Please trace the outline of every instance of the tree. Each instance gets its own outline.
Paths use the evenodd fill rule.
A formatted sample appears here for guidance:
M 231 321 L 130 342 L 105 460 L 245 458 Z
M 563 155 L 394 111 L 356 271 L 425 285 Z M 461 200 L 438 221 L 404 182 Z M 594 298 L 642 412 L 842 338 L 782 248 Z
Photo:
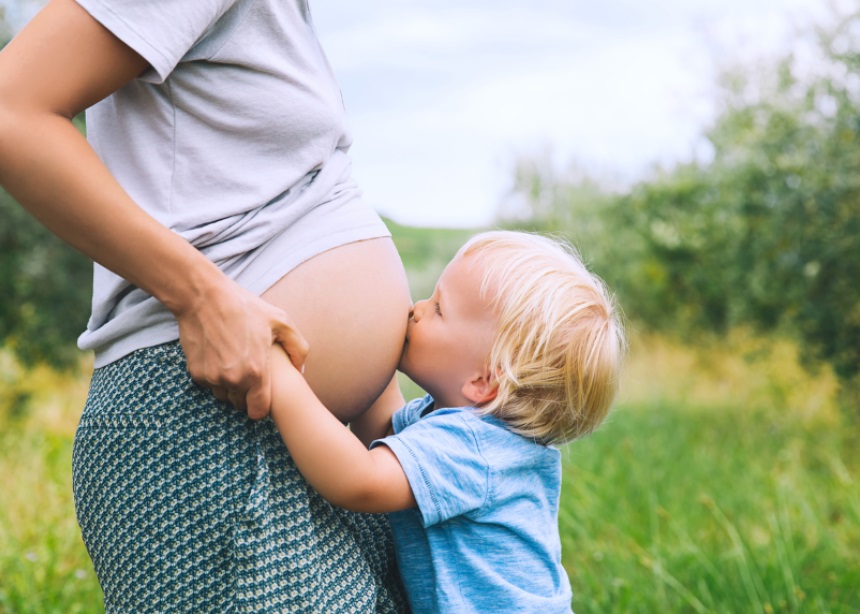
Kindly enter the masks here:
M 739 324 L 794 335 L 809 365 L 822 360 L 831 364 L 845 385 L 860 380 L 860 154 L 860 16 L 859 12 L 837 18 L 833 26 L 815 31 L 816 71 L 808 72 L 791 55 L 761 71 L 737 70 L 724 74 L 725 93 L 721 112 L 707 135 L 714 151 L 711 161 L 682 164 L 659 173 L 622 194 L 596 196 L 591 207 L 581 204 L 584 182 L 580 174 L 559 180 L 523 163 L 516 188 L 531 217 L 527 225 L 557 232 L 561 224 L 594 259 L 594 268 L 615 287 L 628 314 L 650 328 L 688 336 L 704 331 L 722 332 Z M 591 235 L 577 233 L 584 221 Z
M 79 355 L 75 347 L 75 340 L 85 327 L 90 306 L 92 263 L 46 230 L 27 213 L 5 191 L 0 190 L 0 302 L 0 343 L 11 349 L 24 364 L 43 362 L 60 367 L 73 366 Z
M 819 67 L 814 78 L 798 76 L 799 70 L 792 57 L 785 58 L 771 73 L 769 83 L 760 76 L 758 99 L 748 100 L 744 79 L 738 79 L 728 95 L 725 111 L 709 135 L 716 154 L 707 172 L 722 204 L 740 221 L 736 230 L 735 287 L 744 293 L 733 299 L 734 319 L 768 329 L 780 327 L 796 335 L 805 356 L 811 361 L 822 359 L 832 364 L 844 381 L 860 375 L 860 245 L 860 42 L 856 36 L 860 23 L 860 12 L 840 19 L 834 27 L 818 32 Z
M 89 311 L 92 282 L 92 263 L 49 232 L 33 218 L 4 190 L 0 187 L 0 345 L 12 350 L 19 360 L 28 365 L 45 362 L 56 367 L 70 367 L 76 365 L 79 355 L 75 348 L 75 340 L 84 328 Z M 6 23 L 4 11 L 0 6 L 0 50 L 11 37 L 11 30 Z M 81 132 L 85 130 L 83 116 L 74 120 Z

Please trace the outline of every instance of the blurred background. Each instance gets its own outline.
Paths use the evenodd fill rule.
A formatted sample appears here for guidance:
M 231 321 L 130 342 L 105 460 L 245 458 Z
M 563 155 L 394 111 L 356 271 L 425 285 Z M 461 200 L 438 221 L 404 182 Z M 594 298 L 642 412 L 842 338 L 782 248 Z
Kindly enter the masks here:
M 614 289 L 626 315 L 631 344 L 620 400 L 603 429 L 567 447 L 560 517 L 564 562 L 572 581 L 576 612 L 860 612 L 860 140 L 860 15 L 853 1 L 771 0 L 611 0 L 601 3 L 543 0 L 531 2 L 369 0 L 360 4 L 318 1 L 312 6 L 316 29 L 342 86 L 353 129 L 355 171 L 368 199 L 386 217 L 407 268 L 415 299 L 429 294 L 441 269 L 463 240 L 478 230 L 499 226 L 551 233 L 573 241 L 591 267 Z M 37 226 L 4 192 L 0 191 L 0 476 L 0 612 L 93 612 L 101 609 L 99 588 L 79 536 L 71 498 L 71 447 L 92 364 L 74 348 L 89 312 L 90 264 Z M 0 0 L 0 45 L 7 40 L 41 7 L 41 1 Z M 404 379 L 406 395 L 421 392 Z

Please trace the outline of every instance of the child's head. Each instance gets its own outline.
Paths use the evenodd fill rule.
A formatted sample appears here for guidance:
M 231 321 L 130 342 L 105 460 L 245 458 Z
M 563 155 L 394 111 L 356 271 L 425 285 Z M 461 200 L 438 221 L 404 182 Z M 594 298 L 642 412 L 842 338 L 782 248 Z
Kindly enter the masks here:
M 462 394 L 483 412 L 501 418 L 515 431 L 544 443 L 562 443 L 590 433 L 604 420 L 616 394 L 625 336 L 613 298 L 600 280 L 588 271 L 572 247 L 546 237 L 521 232 L 497 231 L 476 235 L 461 248 L 440 279 L 440 285 L 429 300 L 416 305 L 416 321 L 441 298 L 441 320 L 445 320 L 445 302 L 458 293 L 461 305 L 450 308 L 472 311 L 452 337 L 436 340 L 447 347 L 438 353 L 449 370 L 414 379 L 434 396 L 434 387 L 442 377 L 466 378 Z M 473 378 L 475 356 L 480 357 L 485 381 Z M 410 323 L 410 335 L 416 336 L 420 326 Z M 453 367 L 461 361 L 467 370 L 454 371 Z M 411 376 L 409 364 L 403 370 Z
M 472 259 L 483 272 L 482 294 L 490 299 L 499 323 L 487 362 L 495 369 L 499 393 L 481 409 L 502 419 L 518 432 L 546 443 L 560 443 L 591 433 L 605 418 L 615 396 L 625 340 L 620 318 L 612 297 L 600 279 L 588 271 L 572 246 L 542 236 L 516 232 L 489 232 L 475 236 L 458 252 L 458 256 Z

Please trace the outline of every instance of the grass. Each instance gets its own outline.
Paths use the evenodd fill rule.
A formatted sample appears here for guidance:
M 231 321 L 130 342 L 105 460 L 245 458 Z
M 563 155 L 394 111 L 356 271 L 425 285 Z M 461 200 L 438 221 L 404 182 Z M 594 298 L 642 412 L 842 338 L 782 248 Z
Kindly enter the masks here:
M 784 342 L 768 342 L 738 332 L 719 347 L 684 348 L 658 338 L 635 338 L 620 405 L 600 432 L 567 448 L 560 521 L 565 563 L 575 591 L 576 612 L 860 612 L 860 489 L 856 486 L 860 459 L 855 417 L 845 423 L 836 406 L 837 384 L 826 368 L 811 376 L 800 368 L 794 347 Z
M 756 340 L 739 333 L 725 344 L 691 350 L 658 338 L 634 338 L 620 404 L 597 434 L 566 447 L 560 519 L 564 563 L 574 590 L 574 606 L 578 614 L 613 612 L 762 612 L 803 612 L 844 613 L 860 611 L 860 491 L 857 484 L 860 455 L 856 424 L 845 424 L 835 406 L 836 384 L 826 369 L 811 377 L 799 368 L 792 345 Z M 71 493 L 71 443 L 87 385 L 80 377 L 60 376 L 46 369 L 20 373 L 6 357 L 0 360 L 5 379 L 0 385 L 0 470 L 5 479 L 0 514 L 0 611 L 10 613 L 101 612 L 101 594 L 76 526 Z M 420 393 L 406 381 L 406 396 Z
M 0 612 L 44 614 L 51 613 L 86 613 L 102 611 L 100 590 L 78 530 L 71 493 L 71 459 L 74 431 L 86 393 L 86 382 L 82 377 L 64 376 L 43 368 L 24 373 L 19 371 L 6 355 L 0 355 L 0 366 L 7 380 L 0 390 L 0 470 L 5 479 L 0 508 Z
M 593 437 L 568 447 L 560 519 L 564 558 L 575 592 L 576 612 L 855 612 L 860 610 L 860 560 L 860 495 L 856 483 L 858 457 L 849 435 L 825 422 L 811 422 L 787 415 L 777 419 L 766 413 L 727 407 L 720 411 L 664 406 L 626 407 L 618 409 L 610 423 Z
M 801 370 L 791 344 L 768 342 L 738 333 L 721 346 L 690 350 L 656 338 L 635 338 L 620 405 L 599 432 L 567 447 L 560 521 L 565 565 L 574 588 L 576 612 L 860 612 L 860 507 L 858 434 L 853 424 L 844 424 L 836 407 L 837 383 L 825 368 L 813 377 Z

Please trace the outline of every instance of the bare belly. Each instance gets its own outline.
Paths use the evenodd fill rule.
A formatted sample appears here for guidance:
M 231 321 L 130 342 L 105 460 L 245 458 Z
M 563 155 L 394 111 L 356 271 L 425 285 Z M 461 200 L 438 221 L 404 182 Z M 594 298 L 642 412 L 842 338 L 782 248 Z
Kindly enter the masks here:
M 308 340 L 310 348 L 305 367 L 306 379 L 324 404 L 341 420 L 348 421 L 366 411 L 392 378 L 402 350 L 410 305 L 408 286 L 402 263 L 392 241 L 386 237 L 352 243 L 325 252 L 307 261 L 286 275 L 263 294 L 263 298 L 285 310 Z

